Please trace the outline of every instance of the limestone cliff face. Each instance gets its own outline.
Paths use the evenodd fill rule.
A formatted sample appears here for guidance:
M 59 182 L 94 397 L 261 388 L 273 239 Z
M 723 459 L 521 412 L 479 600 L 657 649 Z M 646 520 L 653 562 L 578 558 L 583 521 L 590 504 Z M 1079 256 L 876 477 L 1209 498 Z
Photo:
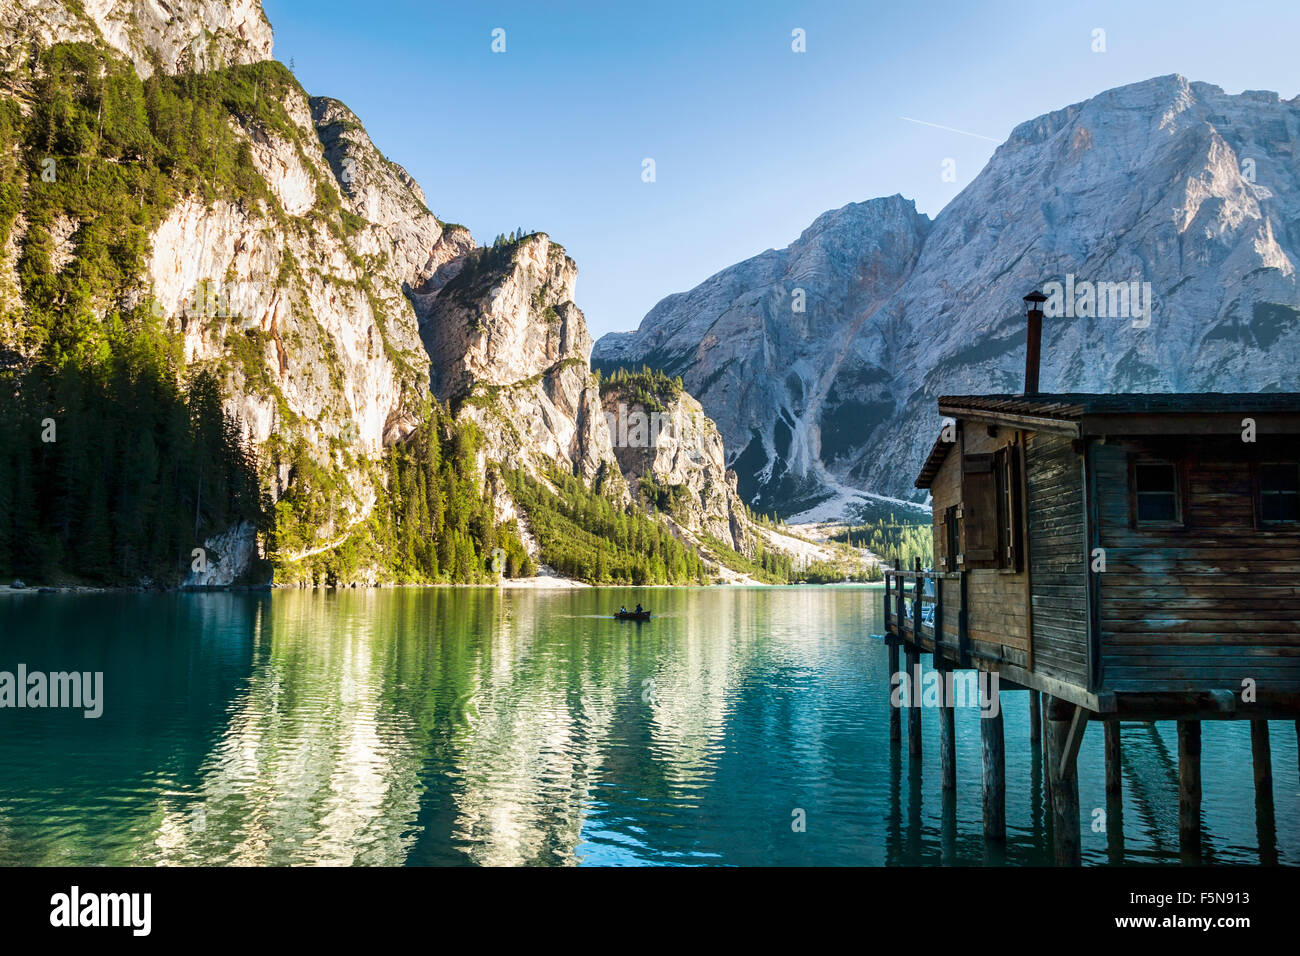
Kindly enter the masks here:
M 32 42 L 45 46 L 60 42 L 106 43 L 132 60 L 140 76 L 147 77 L 157 69 L 170 74 L 257 62 L 272 58 L 272 31 L 258 0 L 111 0 L 0 0 L 0 33 L 5 61 L 22 54 Z
M 442 285 L 457 273 L 463 257 L 476 247 L 467 228 L 442 223 L 430 213 L 424 192 L 404 168 L 383 156 L 374 145 L 358 118 L 341 101 L 319 96 L 309 102 L 325 158 L 352 211 L 385 232 L 394 275 L 420 312 Z
M 222 384 L 226 410 L 238 418 L 270 480 L 271 495 L 279 498 L 297 481 L 306 461 L 327 472 L 334 487 L 313 516 L 307 541 L 282 558 L 323 549 L 367 516 L 378 498 L 373 463 L 384 447 L 409 435 L 428 393 L 427 362 L 418 334 L 417 295 L 436 286 L 438 271 L 473 245 L 463 228 L 445 230 L 410 177 L 381 155 L 352 114 L 337 101 L 311 98 L 287 75 L 276 103 L 284 112 L 270 127 L 248 115 L 233 112 L 225 119 L 232 134 L 247 143 L 247 158 L 266 187 L 241 203 L 182 193 L 164 211 L 148 239 L 141 272 L 94 307 L 101 313 L 146 306 L 181 338 L 184 364 L 214 371 Z M 138 74 L 216 69 L 259 62 L 271 56 L 271 32 L 257 0 L 214 0 L 41 2 L 0 0 L 0 56 L 16 68 L 4 78 L 19 99 L 32 81 L 36 50 L 57 42 L 87 42 L 130 59 Z M 19 215 L 0 254 L 0 347 L 22 353 L 24 309 L 15 265 L 28 238 L 27 222 Z M 82 223 L 62 215 L 49 227 L 53 268 L 60 270 L 77 255 Z M 240 528 L 207 542 L 215 553 L 248 556 Z M 215 564 L 198 583 L 237 577 L 241 569 L 228 562 Z
M 666 514 L 690 537 L 709 536 L 742 553 L 752 555 L 755 543 L 751 525 L 737 491 L 737 474 L 726 467 L 724 443 L 713 422 L 706 417 L 698 401 L 683 391 L 665 401 L 641 402 L 633 390 L 606 382 L 600 391 L 616 458 L 627 481 L 646 503 Z
M 486 456 L 509 467 L 539 471 L 548 461 L 587 480 L 617 473 L 617 464 L 602 409 L 599 390 L 587 364 L 592 342 L 582 313 L 573 300 L 577 270 L 574 261 L 542 232 L 502 246 L 477 250 L 460 261 L 458 273 L 427 301 L 427 310 L 421 317 L 421 334 L 428 353 L 433 393 L 441 400 L 450 401 L 479 426 L 487 440 Z
M 403 290 L 430 282 L 446 246 L 440 222 L 424 207 L 423 197 L 399 177 L 358 128 L 346 139 L 339 131 L 345 108 L 294 93 L 285 105 L 298 130 L 292 140 L 256 128 L 240 129 L 253 145 L 252 158 L 281 210 L 188 200 L 176 206 L 156 231 L 144 281 L 160 311 L 183 335 L 186 363 L 217 365 L 225 371 L 229 409 L 238 415 L 252 441 L 270 454 L 304 441 L 314 458 L 347 469 L 347 457 L 372 457 L 415 427 L 414 411 L 425 392 L 424 360 L 415 308 Z M 318 204 L 321 191 L 332 192 L 355 219 L 351 236 L 324 226 Z M 321 536 L 365 514 L 374 498 L 364 482 L 346 482 L 357 494 Z M 277 491 L 291 479 L 287 463 L 282 462 Z

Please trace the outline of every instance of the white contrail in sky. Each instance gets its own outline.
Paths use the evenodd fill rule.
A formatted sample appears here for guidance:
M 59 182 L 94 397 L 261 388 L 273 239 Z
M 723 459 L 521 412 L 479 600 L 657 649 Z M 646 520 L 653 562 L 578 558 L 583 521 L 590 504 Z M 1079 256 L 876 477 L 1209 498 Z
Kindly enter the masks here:
M 997 143 L 1001 140 L 979 134 L 912 118 L 904 116 L 899 118 L 907 121 L 969 136 L 986 140 Z

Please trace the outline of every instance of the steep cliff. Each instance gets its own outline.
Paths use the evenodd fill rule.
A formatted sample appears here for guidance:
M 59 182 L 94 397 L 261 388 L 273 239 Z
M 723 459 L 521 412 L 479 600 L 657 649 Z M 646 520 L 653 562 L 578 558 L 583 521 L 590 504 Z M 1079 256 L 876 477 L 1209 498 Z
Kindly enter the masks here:
M 599 390 L 587 364 L 592 343 L 582 312 L 573 302 L 577 270 L 574 261 L 543 232 L 476 250 L 464 258 L 454 277 L 435 295 L 422 300 L 421 333 L 429 356 L 432 391 L 439 400 L 449 402 L 478 426 L 486 437 L 485 456 L 509 468 L 522 468 L 538 473 L 552 463 L 589 482 L 601 476 L 618 476 L 618 468 L 601 405 Z M 621 485 L 610 492 L 625 498 Z
M 1286 101 L 1267 91 L 1226 95 L 1220 88 L 1169 75 L 1114 90 L 1018 126 L 980 174 L 931 223 L 898 197 L 850 205 L 822 216 L 787 250 L 765 252 L 655 306 L 636 332 L 603 337 L 592 352 L 596 367 L 649 365 L 681 377 L 719 426 L 747 501 L 784 512 L 840 513 L 877 495 L 918 498 L 911 482 L 937 428 L 934 398 L 943 393 L 1020 390 L 1023 367 L 1023 294 L 1048 282 L 1149 283 L 1155 302 L 1149 318 L 1079 310 L 1046 319 L 1042 388 L 1065 391 L 1271 390 L 1300 388 L 1300 299 L 1295 270 L 1300 240 L 1300 97 Z M 802 289 L 805 313 L 792 309 L 795 289 Z
M 601 381 L 600 392 L 615 455 L 623 474 L 643 502 L 672 519 L 685 536 L 707 548 L 709 538 L 750 557 L 755 551 L 753 525 L 736 490 L 737 475 L 726 468 L 723 440 L 696 400 L 681 388 L 680 382 L 635 373 Z
M 103 43 L 129 58 L 142 78 L 158 70 L 170 74 L 214 69 L 271 59 L 273 33 L 258 0 L 170 0 L 166 3 L 145 0 L 0 0 L 0 54 L 10 66 L 34 47 L 45 47 L 64 42 Z
M 274 528 L 265 543 L 282 581 L 333 579 L 388 580 L 396 573 L 380 548 L 400 496 L 392 489 L 393 447 L 436 418 L 429 409 L 428 360 L 419 336 L 418 308 L 427 303 L 474 245 L 465 229 L 441 224 L 408 174 L 379 153 L 351 112 L 334 100 L 309 98 L 282 64 L 259 61 L 271 47 L 257 3 L 180 4 L 160 30 L 150 28 L 152 4 L 1 7 L 9 48 L 23 51 L 3 75 L 0 227 L 0 366 L 44 368 L 50 382 L 65 365 L 87 380 L 101 381 L 124 355 L 176 350 L 174 361 L 186 382 L 207 371 L 218 380 L 226 409 L 260 464 L 274 507 Z M 193 544 L 213 550 L 214 562 L 190 575 L 191 583 L 223 583 L 241 572 L 216 556 L 248 555 L 249 524 L 211 528 Z M 220 68 L 220 60 L 172 56 L 183 36 L 203 36 L 208 50 L 247 64 Z M 196 530 L 214 515 L 198 479 L 189 491 Z M 420 440 L 422 450 L 459 440 L 441 418 L 442 435 Z M 496 535 L 480 526 L 475 541 L 490 552 Z M 437 481 L 458 491 L 460 476 L 443 473 Z M 462 569 L 471 563 L 464 553 L 443 557 Z M 209 72 L 172 78 L 169 72 L 205 68 Z M 141 79 L 150 61 L 165 68 Z M 478 505 L 462 507 L 461 524 Z

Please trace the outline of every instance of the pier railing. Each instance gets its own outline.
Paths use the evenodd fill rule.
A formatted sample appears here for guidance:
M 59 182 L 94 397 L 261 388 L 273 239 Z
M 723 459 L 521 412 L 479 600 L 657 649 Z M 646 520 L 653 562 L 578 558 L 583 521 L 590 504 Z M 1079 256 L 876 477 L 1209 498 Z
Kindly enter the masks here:
M 962 573 L 922 570 L 918 559 L 913 570 L 904 570 L 900 567 L 884 569 L 883 618 L 887 635 L 895 639 L 921 647 L 923 638 L 932 650 L 955 651 L 959 666 L 970 667 L 971 651 L 967 620 L 966 576 Z

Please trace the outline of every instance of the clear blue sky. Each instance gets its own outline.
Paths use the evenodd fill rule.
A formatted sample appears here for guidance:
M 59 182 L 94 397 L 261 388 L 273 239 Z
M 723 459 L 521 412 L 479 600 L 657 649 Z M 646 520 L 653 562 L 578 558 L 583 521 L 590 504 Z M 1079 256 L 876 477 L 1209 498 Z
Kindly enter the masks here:
M 793 240 L 821 211 L 899 192 L 932 217 L 978 173 L 997 143 L 906 121 L 904 116 L 1002 141 L 1017 123 L 1126 83 L 1175 72 L 1227 89 L 1273 89 L 1287 99 L 1300 93 L 1300 1 L 1065 3 L 710 2 L 418 2 L 414 0 L 263 0 L 276 35 L 276 58 L 290 62 L 309 93 L 340 98 L 360 116 L 379 148 L 417 177 L 439 217 L 467 225 L 480 243 L 517 227 L 547 231 L 579 264 L 578 300 L 595 335 L 634 327 L 660 297 L 690 288 L 722 267 Z M 806 31 L 806 53 L 791 52 L 791 30 Z M 492 53 L 492 30 L 506 30 L 506 53 Z M 655 159 L 657 182 L 642 182 L 642 160 Z M 1092 52 L 1094 28 L 1105 29 L 1106 52 Z M 944 159 L 954 160 L 956 182 L 942 180 Z

